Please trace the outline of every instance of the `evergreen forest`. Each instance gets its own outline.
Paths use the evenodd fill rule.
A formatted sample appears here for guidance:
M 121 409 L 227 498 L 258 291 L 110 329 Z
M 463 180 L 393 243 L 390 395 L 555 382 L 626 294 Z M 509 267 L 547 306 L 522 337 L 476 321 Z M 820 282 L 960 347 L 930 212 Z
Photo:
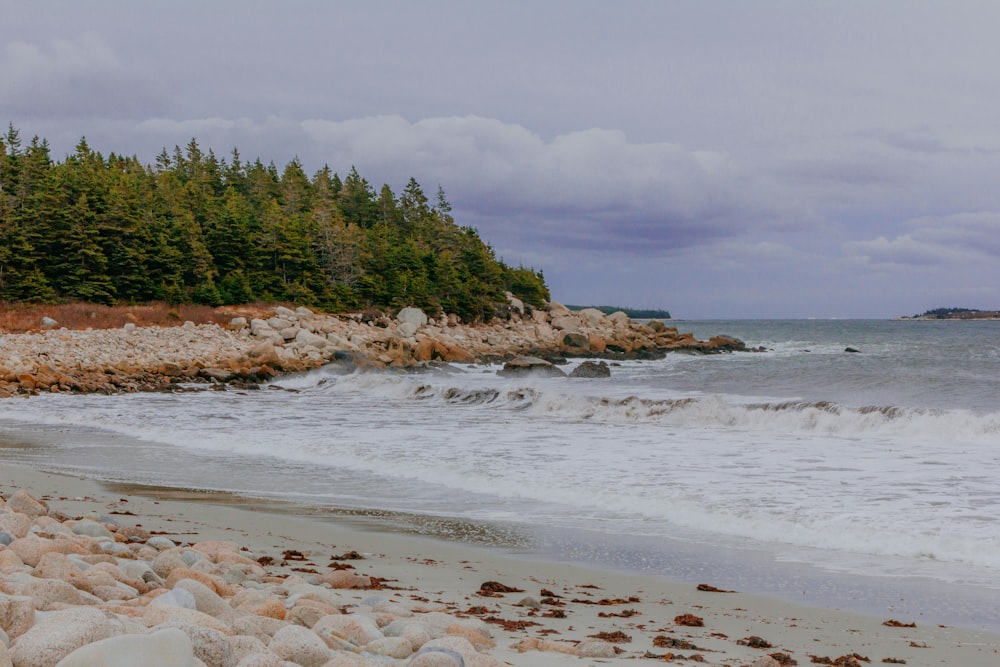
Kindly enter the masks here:
M 457 226 L 441 186 L 431 200 L 412 177 L 398 197 L 387 184 L 377 190 L 352 167 L 343 180 L 326 165 L 309 178 L 296 158 L 279 171 L 273 163 L 243 161 L 235 148 L 227 160 L 202 150 L 193 138 L 185 147 L 161 152 L 153 165 L 144 165 L 135 157 L 94 152 L 83 138 L 63 161 L 53 160 L 47 141 L 36 136 L 25 144 L 13 124 L 0 139 L 0 301 L 46 303 L 81 301 L 114 305 L 160 301 L 220 305 L 260 302 L 292 302 L 332 312 L 369 308 L 390 309 L 413 305 L 429 312 L 457 313 L 464 321 L 487 320 L 504 312 L 505 290 L 537 308 L 550 298 L 541 271 L 505 265 L 471 227 Z

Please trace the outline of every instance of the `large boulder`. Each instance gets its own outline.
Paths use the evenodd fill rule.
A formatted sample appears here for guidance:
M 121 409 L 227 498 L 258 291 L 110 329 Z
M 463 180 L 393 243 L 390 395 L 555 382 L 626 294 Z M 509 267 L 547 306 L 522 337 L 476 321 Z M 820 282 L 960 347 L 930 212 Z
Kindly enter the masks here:
M 295 341 L 306 345 L 311 346 L 321 350 L 327 346 L 328 342 L 326 337 L 311 332 L 306 329 L 299 329 L 295 336 Z
M 398 336 L 402 338 L 412 338 L 416 333 L 420 326 L 410 321 L 399 323 L 396 331 Z
M 523 301 L 514 296 L 511 292 L 508 291 L 504 293 L 511 308 L 511 309 L 523 315 L 525 311 L 525 307 Z
M 603 353 L 607 347 L 606 339 L 601 335 L 597 333 L 591 333 L 588 337 L 590 352 Z
M 589 325 L 594 326 L 599 325 L 606 320 L 606 315 L 601 311 L 595 308 L 586 308 L 579 311 L 577 315 L 586 321 Z
M 176 583 L 174 590 L 184 590 L 191 594 L 195 602 L 195 608 L 199 611 L 218 618 L 223 616 L 232 611 L 232 607 L 213 590 L 200 581 L 192 579 L 182 579 Z
M 26 537 L 17 539 L 11 542 L 6 548 L 13 552 L 28 566 L 35 567 L 45 554 L 53 552 L 87 554 L 86 550 L 70 540 L 60 540 L 44 539 L 30 532 Z
M 577 317 L 572 314 L 568 310 L 564 313 L 553 313 L 551 325 L 555 329 L 565 331 L 574 331 L 579 327 L 580 323 Z
M 192 643 L 186 634 L 177 628 L 166 628 L 146 635 L 123 635 L 111 637 L 82 646 L 78 648 L 58 662 L 56 667 L 132 667 L 141 660 L 142 667 L 195 667 Z
M 10 657 L 16 667 L 51 667 L 82 646 L 119 634 L 121 630 L 121 624 L 111 621 L 104 612 L 94 608 L 83 607 L 67 609 L 51 613 L 14 641 L 10 649 Z
M 557 368 L 550 362 L 537 357 L 525 356 L 521 356 L 507 362 L 504 366 L 497 374 L 509 377 L 518 377 L 536 375 L 558 377 L 565 377 L 565 373 L 561 369 Z
M 0 513 L 0 530 L 4 531 L 14 538 L 22 538 L 27 536 L 32 524 L 31 518 L 28 515 L 16 512 L 7 512 L 5 513 Z M 9 541 L 4 543 L 9 545 Z
M 322 667 L 331 657 L 331 651 L 326 642 L 315 633 L 303 627 L 295 625 L 286 625 L 274 635 L 268 644 L 269 650 L 284 660 L 305 667 Z
M 281 358 L 276 349 L 273 341 L 269 339 L 260 343 L 251 349 L 247 355 L 251 362 L 258 365 L 268 365 L 274 367 L 281 367 Z
M 453 345 L 448 347 L 446 352 L 443 357 L 444 361 L 451 363 L 455 363 L 472 364 L 476 362 L 476 357 L 464 349 L 456 345 Z
M 266 321 L 270 328 L 279 331 L 295 326 L 292 320 L 279 317 L 272 317 Z
M 0 627 L 10 639 L 15 639 L 26 632 L 35 624 L 35 609 L 33 597 L 27 596 L 13 596 L 0 593 Z
M 7 505 L 10 510 L 29 516 L 33 519 L 47 514 L 49 509 L 46 503 L 35 498 L 25 491 L 18 489 L 7 501 Z
M 741 340 L 734 337 L 721 335 L 711 337 L 709 341 L 703 346 L 706 351 L 716 352 L 733 351 L 746 351 L 746 344 Z
M 656 333 L 665 333 L 667 330 L 667 326 L 660 320 L 654 319 L 650 320 L 647 326 L 651 329 Z
M 422 362 L 429 361 L 434 358 L 436 340 L 428 337 L 423 337 L 413 349 L 413 357 L 415 361 Z
M 574 354 L 578 354 L 588 352 L 590 348 L 590 341 L 589 336 L 579 333 L 566 333 L 562 338 L 563 345 L 567 353 Z
M 199 624 L 179 622 L 164 626 L 175 628 L 187 635 L 192 647 L 194 656 L 210 667 L 236 667 L 237 661 L 228 640 L 228 634 L 218 629 L 204 626 Z
M 549 313 L 554 317 L 561 315 L 566 315 L 571 312 L 568 308 L 559 302 L 551 301 L 546 304 L 546 308 Z
M 623 311 L 617 311 L 608 316 L 608 319 L 617 327 L 627 327 L 631 320 L 627 314 Z
M 401 323 L 412 323 L 418 328 L 427 325 L 427 316 L 423 311 L 417 308 L 408 307 L 400 310 L 396 318 Z

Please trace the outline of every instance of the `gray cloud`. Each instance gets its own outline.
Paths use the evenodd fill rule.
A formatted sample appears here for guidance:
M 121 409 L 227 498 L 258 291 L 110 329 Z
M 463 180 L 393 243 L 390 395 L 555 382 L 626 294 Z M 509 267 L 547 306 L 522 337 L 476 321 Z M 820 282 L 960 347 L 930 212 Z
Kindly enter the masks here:
M 0 112 L 12 117 L 41 118 L 77 118 L 85 117 L 124 118 L 152 112 L 163 107 L 166 98 L 154 89 L 149 80 L 149 74 L 133 69 L 125 64 L 102 36 L 90 31 L 77 37 L 66 39 L 55 39 L 43 45 L 20 40 L 9 41 L 0 48 Z
M 340 156 L 377 173 L 390 174 L 396 182 L 408 175 L 424 174 L 446 185 L 458 209 L 470 208 L 491 230 L 513 220 L 527 223 L 518 229 L 524 238 L 568 245 L 654 253 L 742 233 L 748 224 L 762 225 L 777 224 L 789 213 L 762 196 L 771 186 L 743 171 L 727 154 L 715 151 L 695 151 L 667 142 L 634 143 L 621 131 L 595 128 L 563 134 L 547 141 L 522 126 L 474 116 L 425 119 L 411 123 L 398 116 L 382 116 L 341 122 L 314 120 L 301 124 L 307 135 L 330 155 Z
M 872 240 L 852 242 L 845 245 L 845 250 L 848 255 L 862 259 L 873 264 L 923 267 L 931 265 L 959 265 L 1000 259 L 1000 212 L 974 212 L 955 214 L 937 218 L 923 218 L 911 220 L 906 225 L 914 230 L 891 239 L 882 236 Z

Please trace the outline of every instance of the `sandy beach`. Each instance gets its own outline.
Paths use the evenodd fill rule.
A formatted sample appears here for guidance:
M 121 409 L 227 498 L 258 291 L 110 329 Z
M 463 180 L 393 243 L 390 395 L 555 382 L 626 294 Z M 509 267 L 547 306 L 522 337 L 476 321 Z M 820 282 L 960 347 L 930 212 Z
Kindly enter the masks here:
M 257 558 L 274 559 L 266 568 L 270 577 L 308 577 L 310 572 L 324 572 L 333 563 L 348 563 L 356 573 L 376 578 L 385 586 L 380 590 L 339 590 L 354 608 L 376 595 L 420 615 L 434 611 L 487 621 L 495 646 L 480 646 L 480 652 L 508 665 L 596 665 L 628 660 L 726 665 L 881 664 L 985 666 L 1000 664 L 1000 637 L 986 632 L 911 623 L 914 619 L 874 617 L 797 605 L 742 593 L 698 590 L 713 582 L 674 582 L 658 578 L 597 571 L 571 564 L 539 562 L 496 550 L 376 529 L 294 505 L 259 502 L 220 494 L 105 484 L 8 465 L 0 466 L 0 490 L 5 498 L 22 488 L 69 517 L 104 514 L 185 545 L 214 539 L 237 542 Z M 563 653 L 587 638 L 610 641 L 616 657 L 587 658 Z M 516 591 L 485 593 L 482 588 L 485 582 L 496 582 Z M 330 560 L 355 551 L 361 559 Z

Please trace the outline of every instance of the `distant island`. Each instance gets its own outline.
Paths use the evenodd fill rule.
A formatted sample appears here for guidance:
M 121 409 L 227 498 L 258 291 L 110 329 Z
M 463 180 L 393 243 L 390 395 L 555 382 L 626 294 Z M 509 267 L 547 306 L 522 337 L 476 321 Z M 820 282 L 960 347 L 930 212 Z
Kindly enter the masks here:
M 638 309 L 614 306 L 592 306 L 566 305 L 571 310 L 578 311 L 587 308 L 594 308 L 608 315 L 620 311 L 626 313 L 632 319 L 672 319 L 669 311 L 661 309 Z
M 996 310 L 983 310 L 964 308 L 936 308 L 911 317 L 904 317 L 901 319 L 942 320 L 969 320 L 992 319 L 1000 319 L 1000 311 Z

